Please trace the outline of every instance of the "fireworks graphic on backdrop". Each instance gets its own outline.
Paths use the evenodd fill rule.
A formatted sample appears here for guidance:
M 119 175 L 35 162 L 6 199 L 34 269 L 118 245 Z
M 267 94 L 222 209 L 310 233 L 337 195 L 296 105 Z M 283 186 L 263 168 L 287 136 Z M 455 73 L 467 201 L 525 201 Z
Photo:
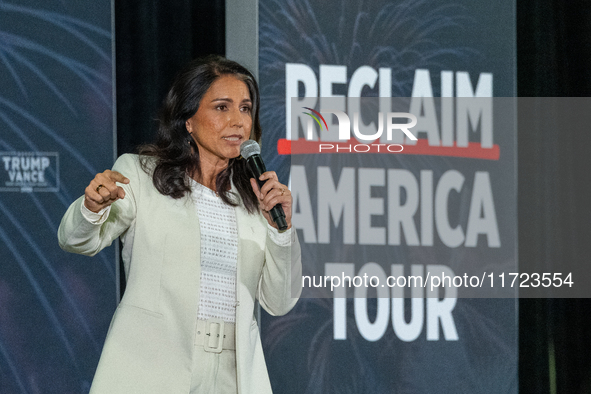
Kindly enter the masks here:
M 318 76 L 319 64 L 336 64 L 346 66 L 349 75 L 360 66 L 369 66 L 373 68 L 387 67 L 392 69 L 392 84 L 391 91 L 393 97 L 410 97 L 415 68 L 442 69 L 449 63 L 458 64 L 466 63 L 479 54 L 471 48 L 465 47 L 450 48 L 445 42 L 445 38 L 463 31 L 465 25 L 473 22 L 466 14 L 465 9 L 458 5 L 419 0 L 359 2 L 354 0 L 336 0 L 311 3 L 305 0 L 268 0 L 260 3 L 260 18 L 259 39 L 261 43 L 259 51 L 259 74 L 261 82 L 261 121 L 264 129 L 271 132 L 263 133 L 263 143 L 276 147 L 278 137 L 285 128 L 285 63 L 301 63 L 310 66 Z M 272 156 L 267 159 L 273 168 L 285 168 L 284 157 Z M 366 91 L 363 95 L 376 96 L 376 91 Z

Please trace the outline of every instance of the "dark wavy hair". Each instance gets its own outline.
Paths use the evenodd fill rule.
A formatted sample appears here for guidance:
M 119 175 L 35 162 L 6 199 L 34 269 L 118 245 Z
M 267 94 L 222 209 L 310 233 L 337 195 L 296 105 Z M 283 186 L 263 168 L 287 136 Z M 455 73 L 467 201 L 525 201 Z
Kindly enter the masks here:
M 186 128 L 186 122 L 197 112 L 202 98 L 213 83 L 222 76 L 233 75 L 247 85 L 252 103 L 252 123 L 251 138 L 260 143 L 261 131 L 259 116 L 260 98 L 258 86 L 253 76 L 246 68 L 235 62 L 216 55 L 191 60 L 177 75 L 164 101 L 159 114 L 159 125 L 155 142 L 139 148 L 142 167 L 148 174 L 152 173 L 154 186 L 162 194 L 178 199 L 191 191 L 189 174 L 201 174 L 199 150 Z M 258 201 L 250 185 L 251 174 L 244 159 L 240 157 L 230 159 L 227 167 L 216 176 L 216 189 L 223 202 L 232 206 L 237 206 L 238 202 L 229 190 L 233 181 L 248 213 L 254 213 L 259 211 Z M 155 162 L 149 158 L 156 158 Z

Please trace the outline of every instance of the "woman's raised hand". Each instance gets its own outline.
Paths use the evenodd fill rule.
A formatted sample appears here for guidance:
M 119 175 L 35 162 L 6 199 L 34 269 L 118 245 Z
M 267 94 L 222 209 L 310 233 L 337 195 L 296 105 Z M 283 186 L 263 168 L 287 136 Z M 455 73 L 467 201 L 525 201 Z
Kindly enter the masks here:
M 98 212 L 102 209 L 110 205 L 119 199 L 123 199 L 125 196 L 125 192 L 122 187 L 116 185 L 117 182 L 128 184 L 130 180 L 118 172 L 109 170 L 107 170 L 102 173 L 97 174 L 95 177 L 85 189 L 85 197 L 84 204 L 91 212 Z
M 292 198 L 291 193 L 287 187 L 279 182 L 277 175 L 274 171 L 267 171 L 261 175 L 259 179 L 262 181 L 266 181 L 260 190 L 257 183 L 254 178 L 250 179 L 251 185 L 259 201 L 259 205 L 265 218 L 272 227 L 277 228 L 277 226 L 273 221 L 268 211 L 272 209 L 276 204 L 281 204 L 286 217 L 286 221 L 289 229 L 292 225 L 291 221 L 292 215 Z

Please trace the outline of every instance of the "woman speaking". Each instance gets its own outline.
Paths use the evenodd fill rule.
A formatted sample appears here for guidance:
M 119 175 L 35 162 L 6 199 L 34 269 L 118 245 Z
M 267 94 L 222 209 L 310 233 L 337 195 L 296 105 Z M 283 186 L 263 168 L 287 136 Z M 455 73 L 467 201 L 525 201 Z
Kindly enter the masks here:
M 249 138 L 260 142 L 259 91 L 252 74 L 239 64 L 220 57 L 208 57 L 191 62 L 176 78 L 164 101 L 159 118 L 159 128 L 155 143 L 141 148 L 139 155 L 122 155 L 112 169 L 96 175 L 85 190 L 85 194 L 71 205 L 62 220 L 58 233 L 60 246 L 67 251 L 93 256 L 120 236 L 123 243 L 122 255 L 127 282 L 125 293 L 113 317 L 90 393 L 160 393 L 270 393 L 271 389 L 255 317 L 255 300 L 272 315 L 284 315 L 294 306 L 301 291 L 300 249 L 295 230 L 291 229 L 292 194 L 271 170 L 258 179 L 265 182 L 261 189 L 251 176 L 245 160 L 240 157 L 240 145 Z M 281 233 L 267 212 L 278 204 L 284 209 L 288 229 Z

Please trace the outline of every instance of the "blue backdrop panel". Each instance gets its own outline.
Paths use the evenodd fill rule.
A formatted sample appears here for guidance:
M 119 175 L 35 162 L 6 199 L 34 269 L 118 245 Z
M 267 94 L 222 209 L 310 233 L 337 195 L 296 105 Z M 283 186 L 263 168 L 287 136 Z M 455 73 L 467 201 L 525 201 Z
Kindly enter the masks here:
M 87 392 L 96 366 L 106 331 L 117 300 L 115 260 L 115 246 L 92 258 L 64 253 L 58 246 L 56 234 L 62 216 L 71 202 L 84 193 L 84 189 L 96 173 L 112 166 L 114 155 L 111 5 L 110 0 L 88 1 L 0 1 L 0 161 L 0 393 L 68 393 Z
M 317 166 L 330 166 L 335 183 L 344 167 L 352 168 L 357 183 L 361 168 L 405 170 L 422 188 L 433 181 L 435 187 L 443 174 L 460 174 L 467 183 L 450 198 L 447 216 L 453 220 L 452 226 L 465 230 L 476 174 L 490 184 L 490 196 L 496 208 L 499 242 L 478 235 L 476 245 L 460 244 L 450 246 L 437 231 L 430 243 L 419 229 L 419 242 L 411 243 L 405 238 L 398 244 L 363 247 L 343 244 L 342 226 L 330 233 L 330 244 L 323 244 L 304 230 L 301 217 L 293 217 L 302 243 L 304 272 L 308 261 L 322 256 L 325 262 L 353 263 L 355 274 L 364 263 L 372 261 L 409 265 L 439 264 L 452 267 L 458 275 L 476 259 L 481 263 L 502 264 L 517 270 L 516 225 L 516 133 L 509 109 L 504 127 L 495 128 L 493 142 L 500 150 L 500 157 L 492 160 L 424 155 L 341 155 L 337 167 L 325 157 L 278 155 L 278 145 L 295 136 L 286 132 L 286 98 L 288 63 L 302 70 L 293 97 L 323 97 L 323 78 L 331 79 L 330 94 L 347 96 L 351 75 L 365 65 L 372 68 L 382 81 L 390 77 L 390 84 L 364 88 L 363 95 L 376 96 L 389 89 L 392 97 L 429 96 L 462 96 L 467 85 L 484 97 L 512 97 L 515 93 L 515 2 L 408 0 L 381 1 L 335 0 L 316 2 L 301 0 L 259 0 L 259 76 L 262 94 L 261 114 L 264 156 L 269 168 L 277 169 L 281 180 L 288 182 L 290 165 L 296 164 L 305 168 L 312 209 L 317 216 L 315 195 L 324 186 L 315 182 Z M 333 299 L 306 298 L 299 301 L 293 312 L 281 318 L 262 315 L 262 336 L 274 391 L 282 393 L 410 393 L 453 392 L 470 393 L 517 392 L 517 308 L 515 299 L 456 299 L 446 321 L 429 318 L 429 302 L 426 298 L 408 299 L 394 307 L 394 301 L 369 299 L 362 317 L 354 300 L 349 299 L 336 310 Z M 406 323 L 420 321 L 418 336 L 401 335 L 402 329 L 392 329 L 394 309 L 404 308 L 403 317 Z M 367 327 L 388 314 L 386 329 L 376 337 Z M 384 187 L 375 187 L 373 196 L 386 200 Z M 383 216 L 375 215 L 374 227 L 385 227 Z M 413 220 L 418 229 L 422 223 L 419 210 Z M 340 333 L 335 332 L 335 316 L 339 317 Z M 321 267 L 315 275 L 326 273 Z M 337 76 L 345 68 L 345 77 Z M 410 313 L 413 302 L 418 307 Z M 417 136 L 425 140 L 426 132 Z

